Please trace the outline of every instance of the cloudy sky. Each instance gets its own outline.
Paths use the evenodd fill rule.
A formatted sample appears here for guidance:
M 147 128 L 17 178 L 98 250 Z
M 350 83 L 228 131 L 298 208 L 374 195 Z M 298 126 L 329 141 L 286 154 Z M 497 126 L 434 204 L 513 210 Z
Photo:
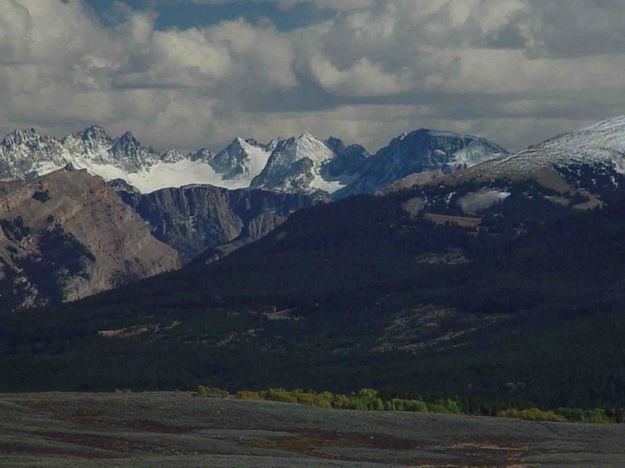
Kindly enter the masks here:
M 349 142 L 361 142 L 373 151 L 400 133 L 422 127 L 452 130 L 483 135 L 511 149 L 519 149 L 552 135 L 625 112 L 625 3 L 621 0 L 122 0 L 0 0 L 0 132 L 2 136 L 17 127 L 33 127 L 58 137 L 96 122 L 116 135 L 129 128 L 141 141 L 161 149 L 172 147 L 191 149 L 202 146 L 217 149 L 236 135 L 264 140 L 309 132 L 322 137 L 337 135 Z

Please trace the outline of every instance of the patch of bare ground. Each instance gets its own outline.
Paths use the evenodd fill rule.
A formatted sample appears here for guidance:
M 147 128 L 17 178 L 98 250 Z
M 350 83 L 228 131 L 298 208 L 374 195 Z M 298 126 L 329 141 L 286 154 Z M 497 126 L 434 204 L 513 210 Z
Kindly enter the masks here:
M 299 321 L 303 319 L 303 317 L 296 316 L 292 315 L 295 309 L 286 309 L 284 310 L 278 310 L 280 311 L 275 310 L 271 312 L 264 312 L 262 315 L 267 319 L 271 321 Z
M 295 452 L 306 456 L 339 461 L 362 462 L 367 461 L 366 457 L 337 453 L 335 449 L 350 449 L 386 451 L 408 451 L 417 449 L 430 451 L 434 456 L 411 459 L 409 464 L 417 466 L 440 466 L 441 457 L 450 456 L 457 461 L 444 465 L 449 466 L 520 466 L 522 458 L 527 452 L 528 446 L 504 439 L 480 439 L 464 440 L 455 444 L 430 447 L 425 444 L 421 444 L 409 439 L 404 439 L 384 434 L 328 432 L 305 429 L 294 429 L 288 431 L 292 434 L 253 442 L 253 446 L 260 448 L 282 450 Z
M 198 452 L 187 452 L 181 448 L 170 444 L 153 442 L 138 440 L 115 436 L 91 433 L 77 432 L 36 431 L 31 434 L 43 437 L 44 439 L 87 448 L 102 450 L 110 453 L 110 456 L 117 456 L 130 455 L 134 453 L 145 453 L 169 455 L 180 455 L 186 453 L 196 454 Z
M 92 430 L 105 430 L 128 431 L 147 433 L 176 434 L 183 434 L 190 433 L 200 428 L 196 427 L 177 425 L 146 419 L 113 418 L 104 416 L 111 409 L 106 405 L 102 404 L 92 403 L 85 407 L 76 408 L 60 407 L 44 400 L 20 401 L 20 405 L 46 414 L 50 417 L 56 420 L 66 422 L 73 423 Z
M 475 229 L 481 224 L 482 220 L 481 218 L 456 216 L 438 214 L 430 213 L 425 213 L 424 218 L 433 223 L 438 225 L 453 224 L 466 228 L 471 229 Z
M 460 265 L 468 263 L 469 259 L 466 257 L 461 249 L 451 249 L 446 252 L 440 253 L 432 252 L 419 255 L 415 257 L 415 262 L 421 264 L 433 264 L 456 265 Z
M 519 466 L 525 466 L 522 462 L 524 456 L 528 454 L 529 446 L 526 444 L 520 444 L 509 439 L 489 438 L 491 439 L 476 439 L 464 441 L 454 444 L 449 447 L 441 447 L 441 450 L 447 453 L 455 453 L 462 466 L 504 466 L 508 467 Z
M 472 316 L 458 313 L 455 309 L 435 306 L 423 306 L 417 308 L 405 310 L 395 314 L 385 329 L 383 335 L 379 340 L 375 351 L 384 352 L 397 350 L 410 351 L 416 351 L 437 346 L 453 346 L 458 344 L 459 340 L 467 337 L 478 330 L 506 319 L 505 315 L 494 315 L 477 319 Z
M 418 445 L 411 440 L 398 438 L 385 434 L 375 434 L 345 433 L 306 429 L 291 429 L 289 431 L 292 435 L 278 437 L 270 439 L 254 442 L 253 445 L 266 448 L 274 448 L 286 450 L 292 450 L 304 454 L 311 455 L 320 449 L 327 448 L 363 448 L 385 450 L 408 450 Z
M 67 448 L 43 446 L 17 442 L 0 442 L 0 457 L 7 456 L 31 455 L 48 456 L 56 456 L 73 457 L 87 459 L 102 459 L 117 458 L 118 455 L 104 452 L 97 452 L 86 450 L 79 450 Z

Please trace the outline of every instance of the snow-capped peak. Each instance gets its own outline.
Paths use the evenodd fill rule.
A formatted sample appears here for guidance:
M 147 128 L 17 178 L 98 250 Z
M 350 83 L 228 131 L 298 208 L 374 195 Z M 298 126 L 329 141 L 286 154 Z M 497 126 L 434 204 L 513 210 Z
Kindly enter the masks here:
M 79 132 L 73 135 L 78 135 L 84 140 L 102 140 L 109 141 L 112 139 L 103 128 L 97 125 L 92 125 Z
M 337 190 L 340 186 L 331 185 L 321 174 L 321 167 L 337 156 L 326 144 L 309 133 L 305 133 L 300 136 L 278 141 L 264 169 L 252 182 L 252 187 L 260 187 L 286 191 L 305 191 L 324 190 L 329 192 Z
M 130 149 L 134 150 L 142 147 L 141 143 L 134 137 L 134 136 L 129 130 L 121 136 L 115 140 L 113 146 L 112 150 L 115 151 L 121 149 L 126 150 Z
M 101 126 L 92 125 L 79 132 L 76 132 L 64 138 L 61 142 L 70 159 L 75 161 L 77 155 L 81 155 L 80 158 L 85 158 L 91 161 L 104 164 L 109 160 L 108 153 L 113 141 L 113 140 Z
M 502 159 L 476 166 L 472 172 L 494 176 L 502 176 L 511 172 L 528 174 L 547 167 L 562 168 L 577 166 L 595 166 L 600 165 L 610 168 L 619 174 L 625 174 L 625 116 L 620 116 L 611 119 L 605 120 L 575 131 L 557 136 Z
M 360 145 L 347 146 L 339 138 L 331 137 L 323 141 L 307 132 L 297 137 L 275 139 L 265 145 L 255 140 L 237 137 L 224 149 L 216 154 L 205 148 L 184 155 L 175 149 L 159 152 L 142 144 L 130 131 L 116 138 L 110 137 L 101 126 L 92 125 L 61 140 L 39 134 L 33 129 L 17 130 L 6 136 L 0 143 L 0 179 L 23 179 L 40 175 L 62 168 L 71 163 L 73 167 L 84 169 L 107 180 L 122 179 L 143 192 L 149 192 L 162 188 L 193 184 L 210 184 L 231 189 L 258 187 L 293 192 L 323 191 L 332 193 L 350 184 L 371 166 L 369 153 Z M 471 162 L 490 148 L 485 140 L 457 136 L 456 161 L 460 163 Z M 413 155 L 405 160 L 399 158 L 386 176 L 392 177 L 412 167 L 410 161 L 420 160 Z M 393 141 L 389 147 L 410 147 L 414 134 L 409 134 Z M 438 139 L 447 141 L 451 136 L 424 130 L 422 134 L 433 140 Z M 439 148 L 430 155 L 435 159 L 441 157 Z
M 41 137 L 34 128 L 30 128 L 26 129 L 16 129 L 7 135 L 5 137 L 2 141 L 2 146 L 13 146 L 23 144 L 31 141 L 40 139 Z
M 189 154 L 187 158 L 192 161 L 200 161 L 207 162 L 214 157 L 214 154 L 207 148 L 202 148 L 197 151 Z
M 324 142 L 316 138 L 311 133 L 304 133 L 298 138 L 293 138 L 286 141 L 283 150 L 291 153 L 290 155 L 294 162 L 301 159 L 306 158 L 311 159 L 316 164 L 320 164 L 323 162 L 334 158 L 335 154 Z
M 49 172 L 59 168 L 66 164 L 61 143 L 54 138 L 39 134 L 35 129 L 17 129 L 6 136 L 0 143 L 0 180 L 22 179 L 30 177 L 41 168 Z
M 367 159 L 361 175 L 352 183 L 335 196 L 340 197 L 362 193 L 372 193 L 414 173 L 433 170 L 452 171 L 461 168 L 469 167 L 490 159 L 500 157 L 508 154 L 505 149 L 483 138 L 443 131 L 422 128 L 409 133 L 405 133 L 392 140 L 389 145 L 381 149 L 373 156 Z
M 249 182 L 261 172 L 267 163 L 270 153 L 261 145 L 254 140 L 250 139 L 246 140 L 240 137 L 236 137 L 227 147 L 209 159 L 208 162 L 215 172 L 223 175 L 223 179 L 230 179 L 247 180 Z
M 176 150 L 170 149 L 161 154 L 160 157 L 161 162 L 166 163 L 175 163 L 179 161 L 184 159 L 185 157 L 182 153 Z

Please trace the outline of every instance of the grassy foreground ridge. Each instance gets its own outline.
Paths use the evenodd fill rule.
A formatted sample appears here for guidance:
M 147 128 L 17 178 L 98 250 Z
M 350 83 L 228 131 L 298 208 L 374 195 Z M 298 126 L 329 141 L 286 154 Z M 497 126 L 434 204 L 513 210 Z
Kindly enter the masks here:
M 242 390 L 232 394 L 222 389 L 199 385 L 197 389 L 197 396 L 208 398 L 232 398 L 242 400 L 259 400 L 308 405 L 328 409 L 379 411 L 397 411 L 448 414 L 459 414 L 492 416 L 540 421 L 604 424 L 619 424 L 623 422 L 624 412 L 622 408 L 606 409 L 601 408 L 591 409 L 566 408 L 548 409 L 516 405 L 505 408 L 500 405 L 481 404 L 477 405 L 451 398 L 437 399 L 433 401 L 388 397 L 373 389 L 363 389 L 350 394 L 335 394 L 329 391 L 317 392 L 298 389 L 290 390 L 275 388 L 260 391 Z

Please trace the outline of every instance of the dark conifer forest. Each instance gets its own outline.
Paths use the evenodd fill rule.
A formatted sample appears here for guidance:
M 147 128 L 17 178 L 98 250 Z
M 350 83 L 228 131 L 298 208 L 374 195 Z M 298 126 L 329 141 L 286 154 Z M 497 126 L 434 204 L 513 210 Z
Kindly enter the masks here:
M 454 212 L 440 212 L 453 221 L 434 222 L 425 214 L 412 215 L 401 208 L 416 192 L 404 192 L 384 197 L 360 196 L 299 211 L 270 235 L 215 263 L 208 252 L 187 267 L 75 303 L 5 316 L 0 324 L 0 391 L 148 389 L 191 389 L 201 384 L 227 389 L 299 388 L 346 393 L 369 387 L 388 395 L 409 398 L 459 398 L 467 407 L 484 409 L 515 403 L 546 407 L 625 407 L 625 271 L 625 203 L 616 199 L 608 206 L 588 211 L 571 210 L 529 195 L 540 188 L 527 181 L 512 187 L 509 199 L 484 213 L 479 227 L 461 226 L 453 220 Z

